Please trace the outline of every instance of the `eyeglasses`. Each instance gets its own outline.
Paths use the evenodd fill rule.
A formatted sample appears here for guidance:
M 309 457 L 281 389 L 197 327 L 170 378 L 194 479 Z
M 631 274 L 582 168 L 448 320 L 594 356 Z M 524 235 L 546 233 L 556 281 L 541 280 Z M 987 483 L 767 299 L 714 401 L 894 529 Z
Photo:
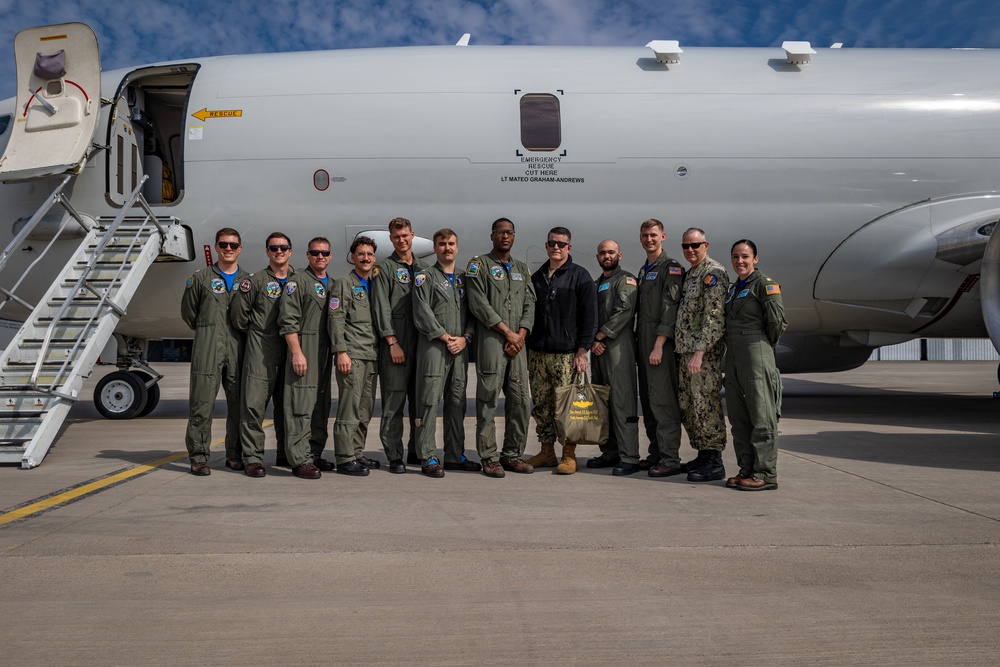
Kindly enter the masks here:
M 307 251 L 310 256 L 317 257 L 328 257 L 332 254 L 330 250 L 325 250 L 311 249 Z
M 707 242 L 696 242 L 694 243 L 682 243 L 681 245 L 682 249 L 686 250 L 691 249 L 698 249 Z
M 497 236 L 514 236 L 515 234 L 514 230 L 496 230 L 492 233 Z
M 570 245 L 568 242 L 553 240 L 547 240 L 546 245 L 550 248 L 554 248 L 559 247 L 557 248 L 563 249 Z
M 291 250 L 292 246 L 288 244 L 275 244 L 267 246 L 267 250 L 273 253 L 282 252 L 287 252 Z
M 238 250 L 242 245 L 238 242 L 232 242 L 218 241 L 216 244 L 219 249 L 226 250 Z
M 359 251 L 358 251 L 353 254 L 358 257 L 374 257 L 376 256 L 375 252 Z

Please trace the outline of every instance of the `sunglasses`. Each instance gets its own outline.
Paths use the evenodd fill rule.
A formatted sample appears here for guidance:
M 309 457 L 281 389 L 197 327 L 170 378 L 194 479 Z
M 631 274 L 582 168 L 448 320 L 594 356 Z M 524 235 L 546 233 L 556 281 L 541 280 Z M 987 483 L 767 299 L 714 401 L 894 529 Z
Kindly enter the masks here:
M 546 245 L 550 248 L 555 248 L 557 247 L 561 249 L 565 248 L 569 245 L 569 242 L 560 241 L 554 240 L 547 240 Z
M 682 243 L 681 246 L 683 250 L 692 249 L 698 249 L 707 242 L 696 242 L 694 243 Z
M 317 257 L 328 257 L 332 254 L 330 250 L 325 250 L 311 249 L 307 251 L 310 256 Z
M 241 244 L 238 242 L 230 242 L 220 241 L 216 243 L 217 247 L 223 250 L 235 250 L 240 248 Z
M 291 250 L 293 246 L 286 244 L 275 244 L 267 246 L 267 250 L 274 253 L 281 252 L 287 252 Z

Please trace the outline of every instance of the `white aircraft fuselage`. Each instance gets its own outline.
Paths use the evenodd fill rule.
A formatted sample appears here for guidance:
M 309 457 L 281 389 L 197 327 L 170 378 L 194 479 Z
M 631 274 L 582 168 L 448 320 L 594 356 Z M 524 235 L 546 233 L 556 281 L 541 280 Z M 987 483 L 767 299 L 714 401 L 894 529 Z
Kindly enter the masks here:
M 987 337 L 1000 345 L 1000 241 L 989 242 L 1000 213 L 1000 53 L 975 50 L 820 50 L 809 65 L 789 65 L 781 49 L 686 48 L 679 63 L 659 64 L 649 48 L 479 47 L 395 48 L 201 58 L 103 73 L 103 98 L 122 97 L 133 109 L 115 122 L 130 134 L 145 135 L 172 171 L 175 201 L 152 204 L 156 212 L 177 217 L 194 232 L 196 261 L 153 265 L 117 331 L 144 339 L 190 337 L 178 314 L 186 277 L 206 264 L 205 252 L 220 227 L 236 227 L 243 235 L 242 267 L 255 272 L 266 264 L 262 246 L 269 231 L 283 231 L 294 240 L 294 265 L 305 266 L 305 243 L 314 236 L 328 236 L 334 247 L 333 276 L 348 271 L 347 246 L 357 233 L 385 229 L 390 218 L 406 216 L 424 240 L 443 226 L 458 231 L 461 259 L 490 251 L 490 224 L 500 216 L 512 219 L 518 231 L 513 253 L 534 268 L 546 259 L 543 246 L 548 229 L 559 224 L 572 230 L 573 260 L 597 274 L 596 247 L 606 237 L 621 243 L 624 267 L 636 272 L 646 257 L 638 241 L 640 223 L 651 216 L 666 224 L 666 251 L 683 262 L 679 245 L 685 228 L 701 227 L 711 243 L 709 254 L 727 266 L 732 242 L 749 237 L 759 246 L 760 269 L 780 283 L 790 329 L 779 354 L 785 371 L 834 369 L 860 365 L 873 347 L 920 337 Z M 90 216 L 114 215 L 115 155 L 111 147 L 92 156 L 72 186 L 72 205 Z M 31 215 L 57 182 L 55 178 L 0 186 L 0 242 L 8 244 L 15 221 Z M 558 113 L 555 134 L 537 134 L 531 104 L 522 117 L 525 96 Z M 94 142 L 111 144 L 110 105 L 104 105 Z M 34 250 L 22 250 L 7 270 L 30 263 Z M 0 103 L 0 114 L 18 114 L 13 99 Z M 380 257 L 393 251 L 384 235 L 377 250 Z M 430 255 L 429 241 L 416 249 Z

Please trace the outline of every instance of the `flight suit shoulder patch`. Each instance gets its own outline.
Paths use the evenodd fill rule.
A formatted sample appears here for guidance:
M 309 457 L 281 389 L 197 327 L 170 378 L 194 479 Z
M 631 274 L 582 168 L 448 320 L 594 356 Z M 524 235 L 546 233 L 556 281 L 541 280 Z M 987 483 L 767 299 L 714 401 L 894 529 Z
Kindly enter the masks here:
M 252 284 L 249 279 L 245 279 L 239 283 L 239 290 L 244 293 L 250 292 L 252 288 Z
M 426 274 L 422 272 L 415 275 L 414 281 L 415 287 L 421 287 L 425 283 L 426 279 Z
M 668 273 L 671 275 L 682 275 L 683 271 L 682 267 L 678 266 L 668 266 Z
M 469 263 L 465 274 L 471 277 L 476 277 L 479 275 L 480 267 L 480 261 L 473 259 Z
M 637 287 L 637 281 L 635 278 L 631 277 L 626 277 L 625 282 L 625 284 L 633 287 Z
M 285 292 L 286 290 L 286 294 L 290 296 L 294 294 L 297 288 L 297 283 L 290 281 L 286 285 Z
M 371 273 L 371 277 L 373 278 L 377 277 L 380 273 L 380 269 L 378 266 L 374 266 L 376 267 L 373 267 Z
M 773 296 L 780 295 L 781 291 L 780 289 L 780 285 L 776 283 L 770 283 L 765 286 L 765 291 L 768 296 Z
M 329 309 L 332 311 L 338 310 L 340 306 L 340 299 L 336 297 L 331 297 L 329 304 Z
M 186 284 L 186 289 L 190 289 L 193 286 L 194 282 L 194 276 L 192 275 L 187 279 Z
M 704 284 L 709 287 L 714 286 L 719 283 L 718 279 L 715 275 L 711 275 L 706 276 L 704 280 Z

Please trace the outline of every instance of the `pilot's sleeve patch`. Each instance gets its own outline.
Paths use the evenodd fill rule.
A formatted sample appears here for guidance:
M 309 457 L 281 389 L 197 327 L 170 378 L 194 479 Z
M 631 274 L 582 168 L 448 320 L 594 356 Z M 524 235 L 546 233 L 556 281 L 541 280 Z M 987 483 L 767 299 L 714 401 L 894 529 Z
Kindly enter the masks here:
M 380 269 L 378 266 L 374 266 L 376 267 L 373 267 L 371 273 L 371 277 L 373 278 L 377 277 L 380 273 Z
M 765 288 L 766 294 L 770 296 L 779 295 L 781 293 L 780 289 L 780 285 L 774 283 L 766 284 Z
M 637 287 L 637 282 L 635 278 L 631 277 L 626 277 L 625 281 L 626 285 L 631 285 L 629 286 Z
M 186 289 L 188 289 L 192 287 L 194 283 L 194 276 L 192 275 L 187 279 L 186 284 Z
M 476 277 L 479 275 L 480 267 L 480 262 L 474 260 L 469 263 L 467 269 L 466 274 L 471 277 Z
M 681 267 L 677 266 L 671 266 L 668 271 L 670 275 L 681 275 L 683 274 L 683 270 Z
M 247 293 L 251 291 L 252 285 L 251 280 L 245 279 L 239 284 L 239 290 L 244 293 Z
M 708 287 L 716 285 L 718 281 L 717 277 L 713 275 L 708 275 L 710 276 L 706 276 L 704 283 Z
M 329 308 L 331 311 L 338 310 L 340 306 L 340 299 L 336 297 L 331 297 L 329 304 Z
M 424 283 L 426 279 L 426 275 L 423 273 L 418 273 L 415 278 L 415 287 L 421 287 Z

